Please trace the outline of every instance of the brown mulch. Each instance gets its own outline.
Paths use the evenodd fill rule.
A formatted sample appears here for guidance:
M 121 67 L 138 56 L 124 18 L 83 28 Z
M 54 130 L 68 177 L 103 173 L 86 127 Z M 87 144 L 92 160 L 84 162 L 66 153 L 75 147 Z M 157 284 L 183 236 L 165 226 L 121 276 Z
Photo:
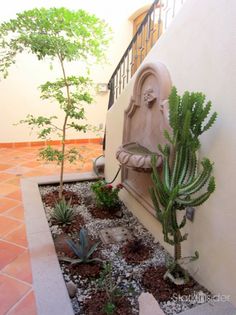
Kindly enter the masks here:
M 59 200 L 59 192 L 58 190 L 54 190 L 54 191 L 48 193 L 43 196 L 42 195 L 42 200 L 45 205 L 53 208 L 55 205 Z M 71 206 L 78 205 L 81 203 L 81 199 L 76 193 L 71 191 L 63 190 L 63 196 L 68 203 L 71 199 L 70 205 L 71 203 Z
M 96 262 L 92 263 L 82 264 L 83 263 L 73 265 L 71 264 L 68 265 L 68 269 L 69 269 L 71 275 L 79 275 L 83 278 L 97 278 L 99 277 L 103 267 L 102 263 Z
M 94 218 L 103 219 L 116 219 L 118 218 L 117 214 L 120 210 L 119 208 L 111 209 L 106 209 L 99 207 L 95 205 L 92 205 L 88 207 L 89 211 L 92 215 Z
M 108 301 L 107 300 L 107 296 L 105 292 L 103 291 L 99 291 L 91 295 L 90 299 L 86 299 L 84 306 L 84 310 L 86 315 L 106 315 L 108 314 L 104 311 L 104 307 Z M 112 315 L 132 315 L 132 308 L 130 303 L 128 299 L 124 296 L 120 296 L 115 298 L 115 303 L 116 307 Z
M 198 289 L 200 289 L 200 285 L 198 285 L 190 276 L 189 282 L 183 285 L 176 285 L 167 279 L 165 281 L 163 278 L 164 275 L 167 270 L 166 267 L 162 266 L 157 266 L 159 267 L 149 267 L 144 273 L 142 279 L 142 283 L 146 290 L 154 295 L 154 296 L 158 301 L 159 302 L 164 302 L 170 300 L 173 295 L 176 294 L 181 296 L 185 295 L 189 295 L 191 294 Z
M 136 240 L 131 240 L 129 241 L 122 247 L 121 252 L 126 262 L 131 263 L 139 263 L 144 261 L 150 258 L 152 254 L 153 251 L 151 247 L 142 243 L 142 241 L 140 240 L 134 239 Z

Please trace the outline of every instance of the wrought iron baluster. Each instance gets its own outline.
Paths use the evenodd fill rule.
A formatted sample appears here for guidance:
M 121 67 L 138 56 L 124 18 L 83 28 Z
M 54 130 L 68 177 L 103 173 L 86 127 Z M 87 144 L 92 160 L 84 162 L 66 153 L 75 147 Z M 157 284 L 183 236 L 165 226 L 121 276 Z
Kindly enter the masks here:
M 127 62 L 126 68 L 127 66 L 126 75 L 126 85 L 128 83 L 129 79 L 129 75 L 131 71 L 130 70 L 130 65 L 129 61 L 130 55 L 130 51 L 129 49 L 127 56 L 127 60 L 126 58 Z
M 157 37 L 159 40 L 160 34 L 161 36 L 161 31 L 162 17 L 162 0 L 160 0 L 159 10 L 158 25 L 157 23 L 158 30 L 157 30 L 158 32 Z
M 155 0 L 144 18 L 137 31 L 125 52 L 122 57 L 121 60 L 113 73 L 109 82 L 110 95 L 109 102 L 109 109 L 114 102 L 122 92 L 126 85 L 141 63 L 151 48 L 155 43 L 161 35 L 162 32 L 167 28 L 169 24 L 169 20 L 173 19 L 180 6 L 183 4 L 184 0 L 178 0 L 178 4 L 175 0 Z

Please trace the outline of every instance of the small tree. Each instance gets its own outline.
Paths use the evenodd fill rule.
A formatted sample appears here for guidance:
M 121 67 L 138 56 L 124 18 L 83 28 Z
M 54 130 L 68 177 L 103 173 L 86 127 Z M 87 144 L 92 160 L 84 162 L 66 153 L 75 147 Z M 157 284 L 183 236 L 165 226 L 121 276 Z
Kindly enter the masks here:
M 182 98 L 177 93 L 176 88 L 173 88 L 169 98 L 169 118 L 172 129 L 172 135 L 165 131 L 165 135 L 169 143 L 163 147 L 158 146 L 163 155 L 163 164 L 162 175 L 156 170 L 156 158 L 152 157 L 152 180 L 154 185 L 150 190 L 151 197 L 156 211 L 156 215 L 162 226 L 164 237 L 164 241 L 173 246 L 174 246 L 174 259 L 173 270 L 181 260 L 181 242 L 187 239 L 187 234 L 182 235 L 181 229 L 186 225 L 186 215 L 183 216 L 181 222 L 178 222 L 177 214 L 178 210 L 184 210 L 188 207 L 193 207 L 198 206 L 206 201 L 215 189 L 215 181 L 212 175 L 213 165 L 208 158 L 204 158 L 201 162 L 202 170 L 198 170 L 198 164 L 197 151 L 200 146 L 199 136 L 210 128 L 214 124 L 217 114 L 213 113 L 205 124 L 204 122 L 208 117 L 211 107 L 211 101 L 204 105 L 205 97 L 202 93 L 193 93 L 185 92 Z M 199 192 L 207 184 L 207 191 L 203 193 Z M 195 256 L 189 257 L 191 261 L 199 256 L 196 251 Z
M 86 61 L 91 60 L 97 61 L 102 59 L 109 40 L 108 35 L 109 33 L 107 25 L 97 17 L 82 10 L 73 11 L 63 8 L 38 9 L 34 9 L 17 14 L 17 18 L 1 24 L 0 29 L 1 40 L 0 41 L 0 70 L 5 78 L 8 74 L 8 68 L 15 62 L 15 58 L 18 53 L 27 52 L 36 55 L 39 60 L 46 60 L 57 61 L 61 67 L 62 77 L 53 82 L 47 82 L 40 86 L 41 94 L 41 99 L 52 100 L 56 100 L 64 114 L 63 126 L 57 126 L 54 122 L 57 116 L 45 117 L 41 116 L 37 117 L 28 114 L 27 119 L 20 121 L 32 127 L 37 126 L 40 130 L 38 137 L 42 139 L 47 139 L 51 133 L 55 132 L 61 137 L 61 149 L 57 150 L 49 146 L 42 150 L 40 154 L 44 159 L 51 161 L 57 161 L 60 165 L 60 179 L 59 198 L 62 198 L 64 166 L 65 160 L 74 161 L 78 153 L 74 148 L 66 151 L 66 135 L 67 129 L 72 128 L 78 131 L 87 131 L 87 125 L 79 124 L 78 121 L 85 118 L 84 104 L 90 104 L 92 101 L 92 97 L 89 92 L 91 82 L 88 77 L 78 76 L 68 76 L 66 72 L 66 63 L 78 60 Z

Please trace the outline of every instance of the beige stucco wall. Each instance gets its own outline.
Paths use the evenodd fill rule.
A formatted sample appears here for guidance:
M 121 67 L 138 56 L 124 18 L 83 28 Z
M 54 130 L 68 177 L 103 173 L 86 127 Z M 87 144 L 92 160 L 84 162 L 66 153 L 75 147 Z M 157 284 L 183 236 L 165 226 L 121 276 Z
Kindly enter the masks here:
M 27 114 L 42 115 L 57 115 L 62 122 L 62 115 L 57 105 L 40 100 L 38 86 L 48 80 L 53 80 L 61 75 L 60 70 L 55 63 L 53 71 L 50 71 L 49 62 L 39 62 L 34 56 L 22 55 L 18 57 L 16 65 L 11 68 L 9 77 L 5 80 L 0 81 L 0 110 L 1 114 L 0 121 L 0 143 L 7 142 L 37 141 L 35 133 L 30 134 L 27 126 L 13 126 L 13 124 L 24 118 Z M 126 1 L 92 0 L 82 1 L 84 0 L 54 0 L 50 1 L 46 0 L 24 0 L 20 1 L 16 0 L 10 0 L 5 3 L 0 12 L 0 23 L 14 17 L 16 13 L 36 7 L 57 7 L 64 6 L 68 8 L 76 10 L 81 8 L 95 14 L 106 21 L 111 26 L 113 33 L 113 39 L 107 52 L 108 63 L 101 65 L 94 65 L 90 67 L 92 80 L 96 83 L 108 83 L 110 77 L 132 37 L 132 23 L 129 19 L 136 11 L 153 2 L 149 0 Z M 108 100 L 108 93 L 100 94 L 94 94 L 95 99 L 93 104 L 87 106 L 87 121 L 91 124 L 97 126 L 102 123 L 104 126 Z M 68 133 L 68 138 L 83 138 L 96 137 L 96 135 L 90 132 L 86 134 L 72 131 Z M 75 62 L 69 69 L 73 73 L 81 74 L 81 65 Z
M 201 157 L 205 155 L 215 162 L 216 191 L 206 203 L 197 209 L 194 222 L 188 222 L 189 239 L 184 244 L 184 255 L 192 255 L 196 249 L 201 253 L 198 261 L 190 266 L 190 270 L 197 280 L 215 293 L 230 294 L 232 303 L 236 304 L 236 213 L 235 209 L 236 155 L 236 126 L 235 122 L 236 112 L 235 106 L 236 102 L 235 84 L 236 76 L 236 65 L 235 61 L 236 51 L 235 20 L 236 4 L 235 0 L 227 0 L 219 1 L 187 0 L 179 14 L 147 57 L 144 62 L 154 62 L 158 60 L 166 65 L 170 73 L 173 83 L 181 94 L 185 90 L 204 92 L 213 104 L 213 110 L 217 111 L 219 115 L 215 126 L 202 137 Z M 122 142 L 123 113 L 128 104 L 132 93 L 133 79 L 124 92 L 108 113 L 107 120 L 106 179 L 111 180 L 115 174 L 118 166 L 115 156 L 116 149 Z M 162 242 L 161 226 L 150 214 L 125 191 L 122 191 L 121 197 L 129 207 L 158 239 Z M 172 252 L 171 247 L 166 248 Z

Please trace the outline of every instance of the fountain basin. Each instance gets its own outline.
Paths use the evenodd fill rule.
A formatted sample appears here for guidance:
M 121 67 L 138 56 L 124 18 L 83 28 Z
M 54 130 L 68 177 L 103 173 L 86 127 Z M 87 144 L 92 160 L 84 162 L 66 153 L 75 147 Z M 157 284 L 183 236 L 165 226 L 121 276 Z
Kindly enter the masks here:
M 162 157 L 159 153 L 153 152 L 148 149 L 137 142 L 130 142 L 119 147 L 116 154 L 116 157 L 120 164 L 124 166 L 125 167 L 129 168 L 138 172 L 152 172 L 151 159 L 154 154 L 157 158 L 156 167 L 160 167 L 162 164 Z

